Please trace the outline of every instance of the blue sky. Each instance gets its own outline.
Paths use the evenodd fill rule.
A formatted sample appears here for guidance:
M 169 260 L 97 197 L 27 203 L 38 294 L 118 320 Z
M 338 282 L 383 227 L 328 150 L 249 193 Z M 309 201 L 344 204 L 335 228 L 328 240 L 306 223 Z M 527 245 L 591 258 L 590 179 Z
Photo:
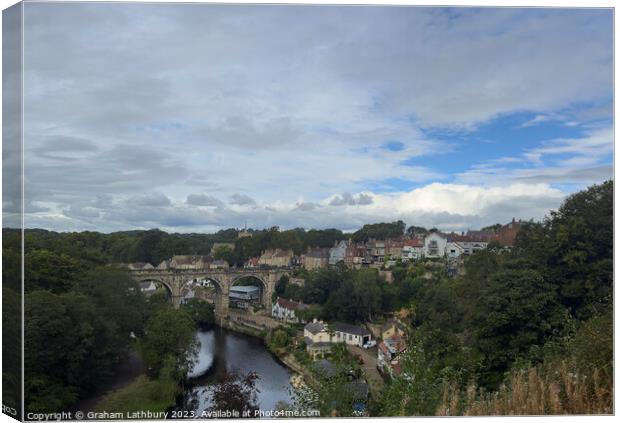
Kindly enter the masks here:
M 26 4 L 25 11 L 25 111 L 27 226 L 64 230 L 111 230 L 156 227 L 177 231 L 211 231 L 231 226 L 334 227 L 351 231 L 366 223 L 402 219 L 411 224 L 459 230 L 517 219 L 540 219 L 572 192 L 613 177 L 612 14 L 610 9 L 353 7 L 132 4 Z

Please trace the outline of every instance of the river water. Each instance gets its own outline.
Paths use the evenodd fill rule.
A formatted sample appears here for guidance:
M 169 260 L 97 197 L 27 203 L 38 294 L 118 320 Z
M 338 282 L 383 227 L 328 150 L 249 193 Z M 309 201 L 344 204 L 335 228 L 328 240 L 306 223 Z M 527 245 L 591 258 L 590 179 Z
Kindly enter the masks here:
M 290 380 L 292 372 L 275 358 L 260 339 L 216 327 L 207 331 L 197 331 L 196 335 L 201 344 L 199 353 L 189 377 L 180 409 L 194 411 L 198 416 L 211 406 L 211 389 L 220 383 L 225 371 L 246 374 L 250 372 L 256 372 L 259 377 L 257 382 L 258 394 L 258 402 L 260 410 L 275 410 L 279 402 L 291 403 L 291 389 Z

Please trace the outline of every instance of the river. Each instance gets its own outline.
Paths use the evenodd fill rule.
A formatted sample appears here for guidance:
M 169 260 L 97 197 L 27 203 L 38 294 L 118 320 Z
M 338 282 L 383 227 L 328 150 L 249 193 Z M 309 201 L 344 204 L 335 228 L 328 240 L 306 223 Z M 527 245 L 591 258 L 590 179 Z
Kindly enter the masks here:
M 211 390 L 221 381 L 225 371 L 235 371 L 242 374 L 255 371 L 259 377 L 257 382 L 258 394 L 258 405 L 261 410 L 275 410 L 279 401 L 291 403 L 291 390 L 290 379 L 293 373 L 275 358 L 260 339 L 216 327 L 207 331 L 197 331 L 197 337 L 201 344 L 197 359 L 186 383 L 186 387 L 182 402 L 178 408 L 184 410 L 193 410 L 198 415 L 211 406 Z

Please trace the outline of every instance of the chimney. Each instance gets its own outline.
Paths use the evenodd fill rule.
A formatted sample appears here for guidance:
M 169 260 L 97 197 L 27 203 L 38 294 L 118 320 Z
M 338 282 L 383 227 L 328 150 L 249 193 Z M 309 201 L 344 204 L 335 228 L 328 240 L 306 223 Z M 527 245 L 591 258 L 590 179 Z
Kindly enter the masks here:
M 317 318 L 313 318 L 313 323 L 317 323 Z

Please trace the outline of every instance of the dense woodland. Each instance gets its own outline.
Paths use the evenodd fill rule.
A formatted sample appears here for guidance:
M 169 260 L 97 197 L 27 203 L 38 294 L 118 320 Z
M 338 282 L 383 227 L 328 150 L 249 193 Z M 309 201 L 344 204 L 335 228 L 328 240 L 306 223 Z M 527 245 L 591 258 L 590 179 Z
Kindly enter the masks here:
M 374 270 L 353 270 L 337 267 L 303 274 L 307 282 L 302 288 L 283 278 L 276 288 L 277 294 L 313 304 L 306 316 L 353 322 L 376 321 L 397 312 L 406 315 L 412 330 L 403 366 L 406 376 L 395 379 L 373 405 L 373 415 L 481 414 L 494 410 L 503 414 L 569 412 L 610 412 L 612 399 L 613 275 L 613 183 L 609 181 L 573 195 L 542 222 L 525 224 L 510 252 L 493 245 L 465 260 L 465 276 L 449 277 L 439 262 L 429 261 L 393 268 L 394 282 L 389 284 Z M 57 411 L 65 409 L 110 374 L 123 356 L 133 349 L 139 352 L 152 370 L 125 391 L 107 399 L 106 407 L 129 409 L 140 402 L 150 404 L 151 409 L 165 409 L 177 393 L 178 383 L 188 365 L 187 355 L 178 352 L 192 350 L 194 325 L 212 323 L 212 311 L 194 302 L 182 310 L 171 310 L 162 296 L 146 300 L 127 273 L 109 263 L 143 261 L 155 264 L 175 254 L 208 254 L 214 242 L 236 242 L 233 262 L 240 263 L 267 248 L 292 248 L 297 254 L 309 246 L 330 246 L 347 236 L 338 230 L 272 230 L 254 231 L 252 237 L 238 238 L 235 228 L 212 234 L 168 234 L 158 230 L 111 233 L 58 233 L 41 230 L 25 231 L 26 403 L 27 411 Z M 3 285 L 5 336 L 19 338 L 19 321 L 8 313 L 18 305 L 20 286 L 20 232 L 6 228 L 3 232 Z M 352 235 L 354 239 L 380 238 L 405 232 L 404 222 L 368 225 Z M 513 396 L 533 386 L 535 380 L 543 388 L 537 408 L 517 407 Z M 18 391 L 19 375 L 5 365 L 4 386 L 7 392 Z M 12 344 L 4 342 L 5 363 L 19 362 Z M 568 374 L 576 375 L 579 391 L 559 380 Z M 580 392 L 583 407 L 571 410 L 568 404 L 576 404 L 575 392 Z M 407 232 L 426 231 L 414 225 Z

